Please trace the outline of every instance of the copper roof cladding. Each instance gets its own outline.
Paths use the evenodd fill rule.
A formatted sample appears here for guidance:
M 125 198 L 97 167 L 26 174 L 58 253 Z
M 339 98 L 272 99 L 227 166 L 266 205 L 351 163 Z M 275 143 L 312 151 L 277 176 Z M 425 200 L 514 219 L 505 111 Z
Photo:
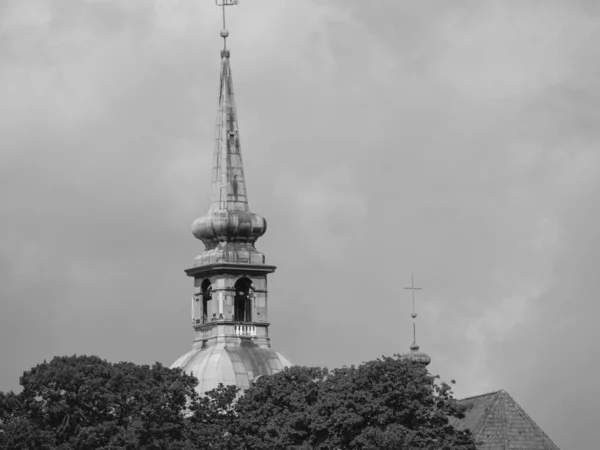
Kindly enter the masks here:
M 419 351 L 419 347 L 415 340 L 411 345 L 410 348 L 411 351 L 400 355 L 402 359 L 404 359 L 420 363 L 425 366 L 429 365 L 431 361 L 431 357 L 426 353 Z
M 217 387 L 220 382 L 226 385 L 234 385 L 243 389 L 248 389 L 256 378 L 260 375 L 269 375 L 274 374 L 292 365 L 289 360 L 274 350 L 260 347 L 250 341 L 243 341 L 239 344 L 222 343 L 203 349 L 194 349 L 177 360 L 171 367 L 178 367 L 198 378 L 197 392 L 201 395 L 208 391 Z
M 237 115 L 230 62 L 230 51 L 225 50 L 221 52 L 220 90 L 215 135 L 215 148 L 213 156 L 212 188 L 209 212 L 220 210 L 226 210 L 249 211 L 239 136 Z
M 560 450 L 544 432 L 527 414 L 505 390 L 499 391 L 463 399 L 457 402 L 461 405 L 466 406 L 465 416 L 462 420 L 451 418 L 451 424 L 459 430 L 470 429 L 476 441 L 478 450 Z
M 196 258 L 195 266 L 226 262 L 250 264 L 264 264 L 265 260 L 264 255 L 256 250 L 253 243 L 266 232 L 267 224 L 265 218 L 250 211 L 248 203 L 244 174 L 230 61 L 230 50 L 222 50 L 221 58 L 220 86 L 213 160 L 211 202 L 207 214 L 195 220 L 192 225 L 192 234 L 206 245 L 205 252 Z

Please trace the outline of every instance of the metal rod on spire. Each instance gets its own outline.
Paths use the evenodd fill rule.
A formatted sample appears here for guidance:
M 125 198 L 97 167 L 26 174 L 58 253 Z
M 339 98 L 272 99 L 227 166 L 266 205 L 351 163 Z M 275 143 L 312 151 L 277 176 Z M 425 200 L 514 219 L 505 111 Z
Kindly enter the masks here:
M 411 316 L 413 320 L 413 339 L 414 337 L 413 345 L 416 345 L 416 325 L 415 320 L 417 316 L 417 314 L 415 310 L 415 290 L 421 290 L 423 289 L 419 287 L 415 287 L 414 276 L 414 274 L 411 274 L 411 285 L 410 287 L 406 287 L 403 289 L 410 289 L 412 292 L 412 312 Z
M 215 5 L 222 7 L 223 27 L 221 32 L 221 36 L 224 40 L 224 51 L 228 50 L 227 49 L 226 42 L 229 32 L 226 28 L 226 21 L 225 6 L 232 6 L 238 4 L 238 0 L 215 0 Z
M 414 320 L 417 316 L 417 315 L 415 311 L 415 290 L 421 290 L 423 289 L 419 287 L 415 287 L 414 282 L 414 274 L 412 274 L 411 277 L 411 287 L 406 287 L 403 289 L 408 289 L 412 290 L 412 312 L 411 316 Z
M 425 353 L 419 351 L 419 346 L 416 341 L 416 320 L 417 314 L 415 308 L 415 290 L 419 290 L 423 289 L 419 287 L 415 287 L 414 274 L 411 274 L 411 286 L 403 288 L 412 290 L 412 304 L 413 308 L 411 316 L 413 320 L 413 342 L 410 348 L 410 352 L 405 354 L 401 355 L 401 358 L 406 359 L 417 362 L 426 366 L 431 362 L 431 358 Z
M 227 30 L 226 25 L 226 21 L 225 6 L 223 3 L 222 8 L 223 26 L 223 30 Z M 224 34 L 224 33 L 222 34 L 224 41 L 224 48 L 222 49 L 226 50 L 227 48 L 226 43 L 227 35 Z

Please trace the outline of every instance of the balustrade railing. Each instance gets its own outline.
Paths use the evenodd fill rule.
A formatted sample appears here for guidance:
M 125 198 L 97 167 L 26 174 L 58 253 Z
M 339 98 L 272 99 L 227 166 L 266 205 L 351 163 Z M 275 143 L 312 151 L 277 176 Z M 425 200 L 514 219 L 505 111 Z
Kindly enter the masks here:
M 256 336 L 256 326 L 250 325 L 234 325 L 234 335 L 239 336 Z
M 221 322 L 197 323 L 201 321 L 197 321 L 195 329 L 202 334 L 203 337 L 208 337 L 212 335 L 216 335 L 223 332 L 227 333 L 232 331 L 221 330 L 220 333 L 217 329 Z M 241 336 L 248 337 L 257 336 L 257 326 L 248 324 L 238 323 L 233 323 L 233 334 L 236 336 Z M 231 321 L 228 323 L 226 322 L 222 324 L 228 327 L 232 325 Z

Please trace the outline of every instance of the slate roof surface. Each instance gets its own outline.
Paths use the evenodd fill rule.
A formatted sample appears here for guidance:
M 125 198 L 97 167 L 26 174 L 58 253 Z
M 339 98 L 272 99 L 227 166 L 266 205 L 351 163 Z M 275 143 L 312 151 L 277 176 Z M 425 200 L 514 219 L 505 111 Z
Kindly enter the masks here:
M 467 407 L 464 419 L 452 419 L 451 423 L 458 429 L 470 429 L 476 441 L 478 450 L 560 450 L 542 430 L 505 390 L 499 391 L 459 400 L 458 403 Z

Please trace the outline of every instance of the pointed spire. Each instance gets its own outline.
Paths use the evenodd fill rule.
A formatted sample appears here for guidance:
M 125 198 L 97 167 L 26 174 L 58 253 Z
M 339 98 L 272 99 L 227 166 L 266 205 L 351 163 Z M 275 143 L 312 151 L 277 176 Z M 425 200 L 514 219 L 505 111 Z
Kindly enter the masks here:
M 214 145 L 212 179 L 211 200 L 207 214 L 195 220 L 192 225 L 192 234 L 206 245 L 205 251 L 195 259 L 195 267 L 219 263 L 265 264 L 264 255 L 256 250 L 253 243 L 266 232 L 267 224 L 263 217 L 250 211 L 248 203 L 242 159 L 237 116 L 230 62 L 230 52 L 226 46 L 226 39 L 230 34 L 225 28 L 225 6 L 237 4 L 237 0 L 224 0 L 219 6 L 223 6 L 223 29 L 220 34 L 224 41 L 224 48 L 221 52 L 220 84 Z
M 225 7 L 238 4 L 237 0 L 224 0 L 216 4 L 222 7 L 223 17 L 223 27 L 220 34 L 224 41 L 221 53 L 221 61 L 220 84 L 215 136 L 215 147 L 213 159 L 212 187 L 211 200 L 209 211 L 224 210 L 232 210 L 249 211 L 247 199 L 240 143 L 236 108 L 230 62 L 230 52 L 227 48 L 227 39 L 229 32 L 226 27 Z
M 236 108 L 230 62 L 230 50 L 221 50 L 221 67 L 219 99 L 215 135 L 215 146 L 213 158 L 212 189 L 211 200 L 209 211 L 213 211 L 225 209 L 230 210 L 249 211 L 243 166 Z

